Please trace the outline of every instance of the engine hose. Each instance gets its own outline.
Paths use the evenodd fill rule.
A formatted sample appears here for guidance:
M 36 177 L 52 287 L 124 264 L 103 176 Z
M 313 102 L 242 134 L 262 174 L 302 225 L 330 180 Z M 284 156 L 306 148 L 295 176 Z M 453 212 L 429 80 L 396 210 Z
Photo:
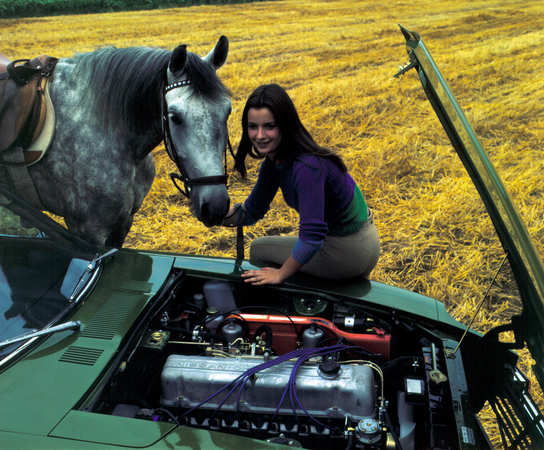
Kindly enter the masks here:
M 402 449 L 399 438 L 395 430 L 391 421 L 388 413 L 386 409 L 383 409 L 383 414 L 385 418 L 388 427 L 391 433 L 396 445 L 396 449 L 398 450 L 402 450 Z
M 221 335 L 209 332 L 201 331 L 196 331 L 196 336 L 200 338 L 211 340 L 217 340 L 222 343 L 224 347 L 228 347 L 228 343 L 225 337 Z M 180 328 L 170 327 L 162 327 L 163 330 L 181 334 L 185 337 L 194 338 L 195 334 L 194 330 L 189 330 Z
M 350 432 L 349 434 L 348 441 L 346 445 L 345 450 L 350 450 L 353 444 L 354 437 L 353 432 Z
M 266 325 L 262 325 L 255 331 L 254 336 L 254 340 L 264 332 L 266 337 L 265 340 L 265 348 L 270 349 L 271 351 L 272 347 L 273 337 L 273 333 L 271 327 L 265 324 Z

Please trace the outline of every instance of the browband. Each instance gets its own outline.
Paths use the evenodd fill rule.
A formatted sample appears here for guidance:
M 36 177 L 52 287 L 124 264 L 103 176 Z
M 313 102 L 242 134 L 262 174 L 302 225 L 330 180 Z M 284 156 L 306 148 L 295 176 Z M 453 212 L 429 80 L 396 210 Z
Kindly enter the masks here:
M 177 82 L 167 86 L 164 88 L 164 92 L 165 94 L 170 91 L 177 88 L 189 85 L 191 84 L 191 81 L 189 80 L 184 80 Z

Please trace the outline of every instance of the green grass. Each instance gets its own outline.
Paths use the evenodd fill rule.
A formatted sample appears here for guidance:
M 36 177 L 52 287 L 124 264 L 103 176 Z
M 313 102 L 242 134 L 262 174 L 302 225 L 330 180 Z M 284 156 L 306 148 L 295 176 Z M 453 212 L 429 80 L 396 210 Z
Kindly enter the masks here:
M 246 3 L 263 0 L 0 0 L 0 18 L 17 18 L 83 14 L 149 10 L 182 7 L 202 5 L 223 5 L 241 3 Z

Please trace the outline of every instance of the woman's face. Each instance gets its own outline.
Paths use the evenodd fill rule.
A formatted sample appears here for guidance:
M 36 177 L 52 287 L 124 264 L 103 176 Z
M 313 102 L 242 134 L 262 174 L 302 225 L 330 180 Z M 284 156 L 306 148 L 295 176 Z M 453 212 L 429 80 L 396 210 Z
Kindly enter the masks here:
M 269 156 L 272 160 L 281 141 L 282 135 L 273 115 L 268 108 L 262 108 L 258 109 L 254 108 L 250 108 L 248 112 L 248 133 L 251 143 L 259 154 Z

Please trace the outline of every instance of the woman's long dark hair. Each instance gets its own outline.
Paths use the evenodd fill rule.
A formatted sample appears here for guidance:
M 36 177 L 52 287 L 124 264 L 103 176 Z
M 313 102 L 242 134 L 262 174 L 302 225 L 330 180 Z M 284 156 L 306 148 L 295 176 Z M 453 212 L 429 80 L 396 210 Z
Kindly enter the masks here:
M 267 108 L 272 114 L 281 132 L 282 137 L 275 156 L 275 160 L 286 161 L 290 158 L 295 158 L 306 153 L 332 160 L 343 172 L 347 173 L 347 168 L 341 157 L 332 151 L 317 144 L 301 122 L 293 102 L 285 90 L 277 84 L 267 84 L 259 87 L 251 94 L 246 103 L 242 118 L 242 136 L 236 156 L 235 168 L 244 178 L 246 174 L 245 161 L 247 154 L 254 158 L 262 158 L 266 157 L 257 152 L 253 147 L 248 134 L 248 111 L 252 108 L 258 109 Z

